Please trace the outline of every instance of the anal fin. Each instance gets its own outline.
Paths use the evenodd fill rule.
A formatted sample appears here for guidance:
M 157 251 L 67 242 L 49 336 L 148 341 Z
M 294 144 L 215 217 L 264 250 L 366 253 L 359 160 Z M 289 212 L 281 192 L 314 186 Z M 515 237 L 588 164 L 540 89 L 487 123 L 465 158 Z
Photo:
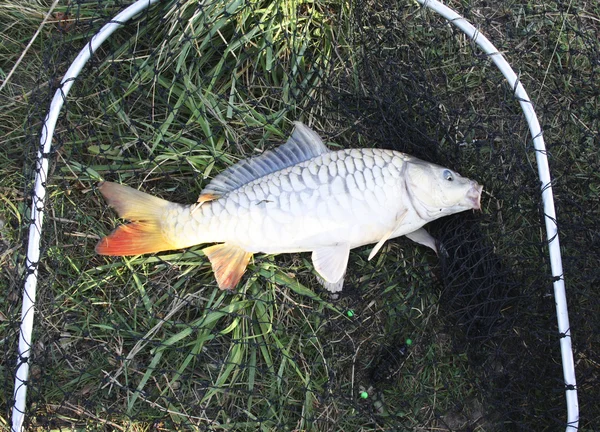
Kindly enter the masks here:
M 203 251 L 210 261 L 220 290 L 232 290 L 238 284 L 246 269 L 252 254 L 235 245 L 224 243 L 205 248 Z

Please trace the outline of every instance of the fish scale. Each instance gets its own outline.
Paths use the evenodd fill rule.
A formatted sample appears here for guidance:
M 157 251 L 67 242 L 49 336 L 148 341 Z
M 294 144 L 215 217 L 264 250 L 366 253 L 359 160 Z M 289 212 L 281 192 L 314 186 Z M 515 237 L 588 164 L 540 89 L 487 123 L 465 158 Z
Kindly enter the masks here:
M 398 213 L 405 209 L 402 197 L 404 186 L 402 182 L 397 182 L 404 164 L 405 155 L 390 150 L 368 149 L 347 149 L 322 155 L 298 165 L 284 169 L 260 178 L 195 211 L 193 206 L 174 206 L 173 214 L 167 218 L 173 222 L 173 229 L 169 236 L 187 238 L 193 235 L 196 243 L 226 242 L 235 244 L 250 252 L 279 253 L 301 251 L 313 246 L 316 236 L 322 237 L 318 242 L 324 244 L 337 241 L 348 241 L 352 248 L 374 242 L 387 230 L 391 229 L 395 218 L 392 209 Z M 318 174 L 333 162 L 336 168 L 325 176 Z M 360 174 L 362 188 L 357 187 L 356 174 Z M 208 232 L 200 228 L 208 224 L 212 228 Z M 188 223 L 191 217 L 196 226 L 191 228 Z M 365 196 L 365 191 L 371 191 L 370 196 Z M 373 163 L 364 163 L 365 158 Z M 256 243 L 257 238 L 265 239 Z M 387 187 L 385 193 L 381 187 Z M 293 239 L 287 238 L 292 233 Z
M 211 264 L 220 289 L 233 289 L 239 282 L 252 255 L 258 252 L 269 253 L 312 252 L 312 261 L 323 285 L 330 291 L 341 291 L 350 249 L 367 244 L 376 243 L 370 254 L 370 260 L 389 239 L 403 235 L 437 251 L 436 241 L 421 227 L 428 222 L 446 215 L 470 209 L 479 209 L 482 186 L 450 170 L 395 151 L 376 149 L 351 149 L 330 151 L 315 132 L 297 122 L 295 131 L 284 145 L 254 158 L 243 160 L 221 172 L 203 189 L 197 203 L 190 205 L 171 203 L 125 186 L 106 182 L 98 188 L 121 217 L 131 220 L 100 241 L 96 248 L 98 253 L 108 255 L 129 255 L 181 248 L 204 243 L 219 243 L 202 249 Z

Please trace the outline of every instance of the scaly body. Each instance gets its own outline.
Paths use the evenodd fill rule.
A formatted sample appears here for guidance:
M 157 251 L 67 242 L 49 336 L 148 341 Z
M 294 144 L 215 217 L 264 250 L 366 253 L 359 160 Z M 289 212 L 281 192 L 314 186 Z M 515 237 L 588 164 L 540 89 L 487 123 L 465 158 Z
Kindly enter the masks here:
M 394 228 L 398 216 L 408 210 L 403 224 L 391 237 L 400 236 L 420 228 L 425 222 L 416 213 L 407 196 L 406 186 L 402 177 L 406 156 L 398 152 L 374 149 L 354 149 L 327 153 L 305 162 L 262 177 L 216 200 L 204 204 L 195 211 L 195 205 L 187 206 L 174 205 L 168 212 L 165 219 L 173 223 L 164 225 L 165 235 L 195 244 L 221 242 L 234 244 L 251 253 L 263 252 L 272 254 L 311 251 L 318 247 L 346 241 L 352 248 L 379 241 L 385 233 Z
M 372 243 L 377 243 L 371 254 L 371 258 L 388 239 L 403 235 L 436 250 L 435 242 L 421 226 L 443 215 L 478 207 L 482 186 L 449 170 L 391 150 L 369 149 L 353 149 L 329 151 L 314 132 L 298 122 L 296 130 L 288 142 L 280 148 L 252 159 L 242 161 L 216 177 L 203 191 L 197 203 L 192 205 L 175 204 L 114 183 L 105 183 L 99 188 L 119 215 L 135 222 L 121 227 L 98 243 L 97 252 L 108 255 L 127 255 L 179 248 L 204 243 L 221 243 L 204 249 L 212 264 L 220 288 L 232 289 L 242 276 L 251 255 L 259 252 L 272 254 L 311 251 L 314 264 L 326 287 L 334 292 L 341 289 L 350 249 Z

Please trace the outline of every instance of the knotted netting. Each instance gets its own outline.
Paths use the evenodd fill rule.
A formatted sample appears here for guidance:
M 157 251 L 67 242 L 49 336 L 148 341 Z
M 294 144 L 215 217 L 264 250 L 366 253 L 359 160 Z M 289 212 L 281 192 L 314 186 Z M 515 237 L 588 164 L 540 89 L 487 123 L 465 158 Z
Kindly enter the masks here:
M 485 53 L 449 23 L 413 2 L 373 1 L 231 1 L 163 1 L 149 8 L 110 37 L 86 65 L 67 97 L 55 132 L 49 170 L 27 398 L 27 429 L 220 430 L 552 430 L 565 427 L 565 389 L 533 142 L 513 91 Z M 95 189 L 99 180 L 117 181 L 175 202 L 192 203 L 211 178 L 233 163 L 284 143 L 296 119 L 312 126 L 332 148 L 368 147 L 394 149 L 451 168 L 485 186 L 481 212 L 460 213 L 427 225 L 444 247 L 440 256 L 406 239 L 392 240 L 369 262 L 370 246 L 352 250 L 344 291 L 335 297 L 320 287 L 308 254 L 256 255 L 236 292 L 220 292 L 201 246 L 138 257 L 110 258 L 95 255 L 95 243 L 121 222 Z M 538 3 L 458 3 L 451 5 L 489 36 L 521 76 L 540 116 L 550 160 L 562 242 L 583 429 L 599 429 L 598 283 L 600 278 L 598 148 L 599 10 L 564 2 Z M 24 140 L 23 220 L 14 227 L 25 230 L 39 140 L 49 102 L 72 58 L 126 4 L 73 2 L 62 8 L 44 47 L 44 65 L 30 100 Z M 24 252 L 7 261 L 4 328 L 3 401 L 10 419 L 25 260 Z

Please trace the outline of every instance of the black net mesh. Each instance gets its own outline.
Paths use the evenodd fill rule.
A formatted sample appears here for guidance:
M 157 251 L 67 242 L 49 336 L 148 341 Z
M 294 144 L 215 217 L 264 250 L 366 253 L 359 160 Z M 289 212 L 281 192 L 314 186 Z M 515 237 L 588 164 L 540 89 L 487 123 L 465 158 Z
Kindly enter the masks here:
M 164 1 L 135 18 L 107 40 L 76 80 L 57 125 L 51 160 L 26 415 L 28 429 L 221 430 L 556 430 L 565 426 L 566 410 L 555 309 L 532 139 L 512 90 L 485 54 L 446 21 L 413 2 L 377 1 L 180 1 Z M 456 214 L 428 225 L 447 251 L 440 256 L 403 238 L 391 241 L 369 262 L 370 246 L 352 251 L 345 289 L 337 299 L 319 286 L 308 254 L 256 255 L 236 292 L 220 293 L 201 247 L 130 258 L 106 258 L 94 254 L 95 243 L 119 222 L 95 188 L 98 180 L 118 181 L 175 202 L 193 202 L 210 179 L 232 163 L 284 142 L 294 119 L 309 123 L 328 142 L 341 147 L 392 148 L 456 170 L 485 186 L 482 212 Z M 450 2 L 493 41 L 517 71 L 536 106 L 548 148 L 556 196 L 584 430 L 600 430 L 598 284 L 600 280 L 598 114 L 600 59 L 600 10 L 568 2 Z M 39 137 L 49 102 L 70 62 L 95 32 L 127 5 L 119 3 L 71 1 L 45 44 L 45 58 L 26 124 L 24 197 L 30 199 Z M 5 294 L 3 403 L 10 418 L 25 256 L 20 254 L 14 264 Z

